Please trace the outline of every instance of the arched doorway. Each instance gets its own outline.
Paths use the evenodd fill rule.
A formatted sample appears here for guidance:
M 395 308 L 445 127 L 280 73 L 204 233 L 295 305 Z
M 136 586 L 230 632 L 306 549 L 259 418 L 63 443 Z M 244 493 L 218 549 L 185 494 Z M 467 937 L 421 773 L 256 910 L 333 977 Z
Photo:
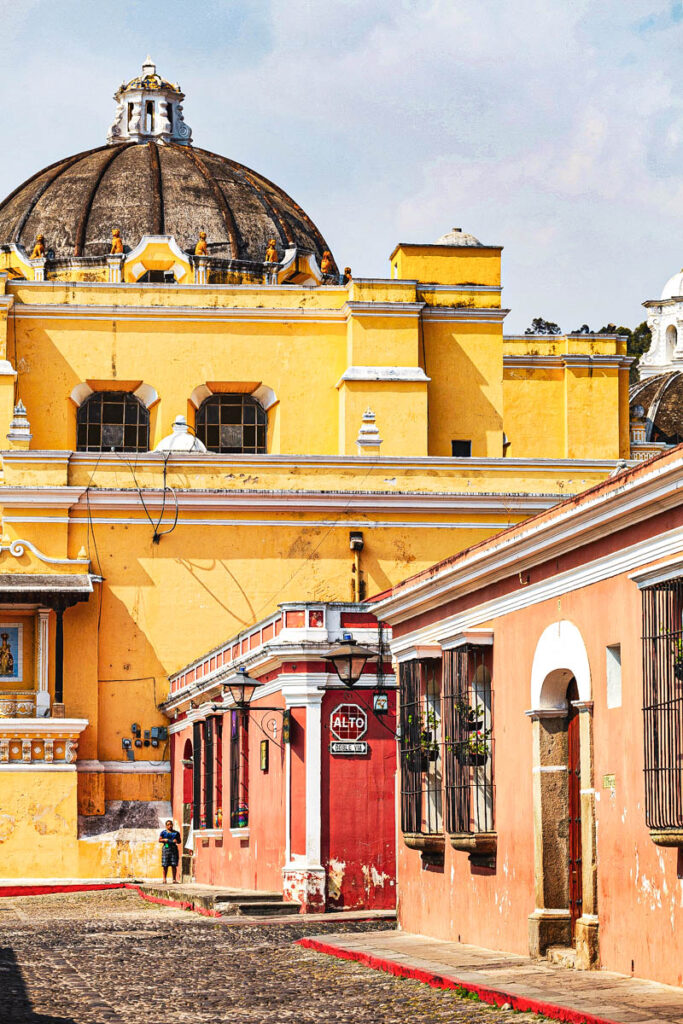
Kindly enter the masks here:
M 582 877 L 581 792 L 581 745 L 579 711 L 577 705 L 579 701 L 579 694 L 575 679 L 573 677 L 567 690 L 568 721 L 567 736 L 567 806 L 569 906 L 572 944 L 576 939 L 576 924 L 582 913 Z
M 532 669 L 531 689 L 532 703 L 535 878 L 535 908 L 529 919 L 529 945 L 531 956 L 545 956 L 550 947 L 559 947 L 582 968 L 595 967 L 598 957 L 597 876 L 592 755 L 592 711 L 590 666 L 581 633 L 573 623 L 563 620 L 548 627 L 539 639 Z

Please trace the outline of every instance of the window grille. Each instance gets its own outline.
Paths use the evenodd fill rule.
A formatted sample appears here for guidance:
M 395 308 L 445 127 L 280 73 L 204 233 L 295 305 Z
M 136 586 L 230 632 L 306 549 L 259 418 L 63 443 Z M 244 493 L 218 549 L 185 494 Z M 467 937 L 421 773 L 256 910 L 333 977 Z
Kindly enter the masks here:
M 436 660 L 402 662 L 399 667 L 401 741 L 401 817 L 402 831 L 407 834 L 434 834 L 442 831 L 441 725 L 440 690 L 439 684 L 440 666 Z
M 643 678 L 644 756 L 646 819 L 649 828 L 683 828 L 683 578 L 665 581 L 643 589 Z
M 446 822 L 446 830 L 451 834 L 493 832 L 494 826 L 493 748 L 492 729 L 491 648 L 466 645 L 445 652 L 443 656 L 443 734 Z
M 234 710 L 231 713 L 230 762 L 230 828 L 246 827 L 248 823 L 248 719 L 242 712 Z
M 145 452 L 149 451 L 149 411 L 134 395 L 124 392 L 93 392 L 77 410 L 77 451 L 104 451 Z
M 239 394 L 216 394 L 206 399 L 197 411 L 195 428 L 197 437 L 203 442 L 208 450 L 217 453 L 229 453 L 262 454 L 266 453 L 267 419 L 266 414 L 261 405 L 249 395 Z
M 214 718 L 208 717 L 204 724 L 204 797 L 203 812 L 201 817 L 203 828 L 212 828 L 214 824 L 213 805 L 214 791 Z
M 195 722 L 193 725 L 193 814 L 192 818 L 193 828 L 195 831 L 201 827 L 202 777 L 202 734 L 201 723 Z

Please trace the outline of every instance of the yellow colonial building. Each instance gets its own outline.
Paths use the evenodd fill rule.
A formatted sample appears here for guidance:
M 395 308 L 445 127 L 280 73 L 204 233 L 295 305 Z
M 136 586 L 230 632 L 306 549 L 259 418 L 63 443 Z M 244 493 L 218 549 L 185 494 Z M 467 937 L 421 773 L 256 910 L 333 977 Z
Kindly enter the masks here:
M 168 676 L 199 655 L 292 600 L 346 601 L 372 594 L 605 478 L 629 452 L 628 358 L 619 336 L 504 337 L 500 250 L 454 228 L 434 244 L 396 244 L 387 279 L 365 278 L 337 264 L 315 223 L 289 196 L 260 173 L 193 145 L 178 86 L 164 81 L 149 60 L 140 75 L 117 90 L 115 119 L 105 145 L 58 161 L 31 177 L 0 203 L 0 437 L 4 438 L 0 478 L 0 878 L 93 878 L 157 873 L 156 825 L 170 798 L 167 721 L 158 709 L 168 695 Z

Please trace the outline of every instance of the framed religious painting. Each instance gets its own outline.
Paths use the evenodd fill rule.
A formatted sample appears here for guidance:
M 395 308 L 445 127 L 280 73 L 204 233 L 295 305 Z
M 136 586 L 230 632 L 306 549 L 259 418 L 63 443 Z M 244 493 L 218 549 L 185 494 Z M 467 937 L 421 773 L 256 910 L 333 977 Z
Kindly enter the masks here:
M 0 683 L 17 683 L 23 681 L 23 623 L 10 623 L 0 622 Z

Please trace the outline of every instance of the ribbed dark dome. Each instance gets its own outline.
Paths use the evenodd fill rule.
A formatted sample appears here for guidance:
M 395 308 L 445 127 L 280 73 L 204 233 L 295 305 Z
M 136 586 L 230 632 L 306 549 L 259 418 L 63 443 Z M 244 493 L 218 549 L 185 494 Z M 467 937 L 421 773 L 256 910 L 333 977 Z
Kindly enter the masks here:
M 78 256 L 101 256 L 110 252 L 112 228 L 119 228 L 126 250 L 133 249 L 144 235 L 170 234 L 186 252 L 193 252 L 200 228 L 206 230 L 209 256 L 263 262 L 269 238 L 275 237 L 282 257 L 284 249 L 295 246 L 316 253 L 319 260 L 328 245 L 306 213 L 284 192 L 266 178 L 229 159 L 192 146 L 152 142 L 122 143 L 97 148 L 59 161 L 30 178 L 0 204 L 0 244 L 19 243 L 30 253 L 38 234 L 43 234 L 47 251 L 57 259 Z
M 639 405 L 643 407 L 647 424 L 647 441 L 677 445 L 683 442 L 683 371 L 675 371 L 647 378 L 630 387 L 629 400 L 632 415 L 635 407 Z

